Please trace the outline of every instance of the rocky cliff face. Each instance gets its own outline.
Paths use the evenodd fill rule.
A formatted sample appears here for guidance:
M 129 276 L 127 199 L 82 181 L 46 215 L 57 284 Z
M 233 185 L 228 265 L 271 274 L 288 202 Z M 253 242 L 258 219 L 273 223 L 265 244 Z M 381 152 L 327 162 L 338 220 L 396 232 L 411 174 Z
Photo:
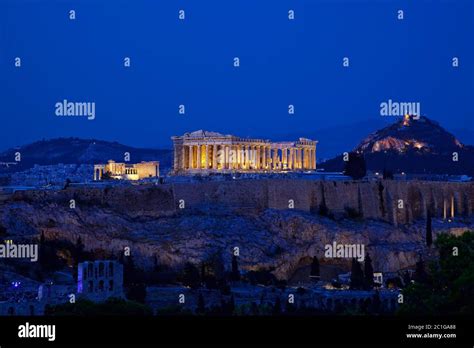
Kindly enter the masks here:
M 474 209 L 474 183 L 458 183 L 415 181 L 332 182 L 290 179 L 270 179 L 268 180 L 236 180 L 166 184 L 158 186 L 135 186 L 108 188 L 74 188 L 58 191 L 28 191 L 18 192 L 12 197 L 11 201 L 24 201 L 36 203 L 47 202 L 68 206 L 71 199 L 75 199 L 78 206 L 87 207 L 107 208 L 131 216 L 150 216 L 159 217 L 174 214 L 178 211 L 184 211 L 211 206 L 217 208 L 233 208 L 256 213 L 266 209 L 287 210 L 292 205 L 295 210 L 316 213 L 323 205 L 327 207 L 331 215 L 342 217 L 350 210 L 363 218 L 381 220 L 395 225 L 410 223 L 416 220 L 426 218 L 428 208 L 434 217 L 444 218 L 452 214 L 456 217 L 473 215 Z
M 434 211 L 434 232 L 448 231 L 453 227 L 468 229 L 463 225 L 443 222 L 444 202 L 448 202 L 447 214 L 451 213 L 451 203 L 455 217 L 462 217 L 467 224 L 473 211 L 474 184 L 414 182 L 348 183 L 340 182 L 319 182 L 299 180 L 250 180 L 245 181 L 215 182 L 101 189 L 73 188 L 60 191 L 36 191 L 18 192 L 0 206 L 0 224 L 12 238 L 36 238 L 43 230 L 46 238 L 65 239 L 74 242 L 80 235 L 87 249 L 104 249 L 116 255 L 126 246 L 130 247 L 137 263 L 150 268 L 156 258 L 161 264 L 177 267 L 188 261 L 198 263 L 217 251 L 221 251 L 226 264 L 230 264 L 231 252 L 234 247 L 240 247 L 240 266 L 245 269 L 273 268 L 276 276 L 287 279 L 301 266 L 307 264 L 313 255 L 320 257 L 323 264 L 334 264 L 349 269 L 350 260 L 324 259 L 324 246 L 331 243 L 364 244 L 373 259 L 374 269 L 387 272 L 414 265 L 420 252 L 424 252 L 425 224 L 423 219 L 429 207 Z M 332 218 L 321 216 L 317 213 L 321 205 L 326 205 Z M 76 208 L 70 209 L 70 199 L 75 199 Z M 403 200 L 403 207 L 399 208 L 398 199 Z

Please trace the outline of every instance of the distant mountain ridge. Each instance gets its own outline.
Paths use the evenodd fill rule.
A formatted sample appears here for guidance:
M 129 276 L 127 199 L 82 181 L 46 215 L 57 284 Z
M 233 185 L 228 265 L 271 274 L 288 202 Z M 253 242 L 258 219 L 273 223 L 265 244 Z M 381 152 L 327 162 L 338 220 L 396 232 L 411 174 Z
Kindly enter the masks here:
M 466 174 L 474 176 L 474 147 L 462 143 L 452 134 L 447 131 L 436 122 L 425 117 L 416 118 L 406 117 L 372 133 L 361 141 L 353 150 L 364 155 L 368 170 L 379 171 L 386 169 L 396 173 Z M 123 163 L 125 153 L 130 153 L 130 163 L 154 160 L 160 161 L 160 168 L 164 170 L 171 168 L 173 159 L 173 151 L 169 149 L 137 148 L 118 143 L 94 139 L 85 139 L 70 137 L 37 141 L 23 146 L 12 148 L 0 153 L 0 162 L 14 162 L 16 152 L 21 153 L 21 160 L 18 165 L 8 167 L 0 165 L 0 172 L 23 171 L 36 165 L 75 164 L 88 164 L 105 163 L 110 159 Z M 343 171 L 345 163 L 341 155 L 317 165 L 327 171 Z M 337 144 L 342 142 L 341 136 L 348 137 L 347 132 L 342 135 L 325 133 L 325 141 L 320 141 L 319 148 L 331 146 L 335 149 Z M 453 153 L 458 153 L 458 161 L 453 161 Z M 351 142 L 356 143 L 353 135 Z M 331 137 L 334 144 L 329 144 Z
M 24 170 L 32 167 L 36 164 L 41 165 L 53 165 L 61 163 L 66 164 L 77 164 L 81 163 L 88 164 L 105 163 L 109 160 L 114 160 L 118 162 L 123 162 L 125 153 L 130 153 L 130 162 L 133 163 L 144 161 L 159 160 L 161 167 L 167 167 L 171 166 L 172 151 L 167 149 L 137 148 L 121 144 L 117 142 L 111 142 L 94 139 L 66 138 L 53 138 L 55 139 L 37 141 L 23 146 L 12 148 L 0 153 L 0 162 L 15 162 L 15 155 L 18 151 L 21 155 L 21 159 L 16 166 L 9 166 L 12 170 L 17 171 Z
M 450 174 L 465 174 L 474 175 L 474 147 L 462 143 L 452 134 L 447 131 L 438 123 L 423 116 L 421 117 L 405 116 L 404 118 L 371 134 L 361 141 L 353 151 L 363 154 L 368 170 L 379 171 L 386 169 L 396 173 L 405 172 L 409 173 Z M 340 155 L 321 164 L 320 167 L 326 170 L 342 171 L 344 167 L 343 155 Z

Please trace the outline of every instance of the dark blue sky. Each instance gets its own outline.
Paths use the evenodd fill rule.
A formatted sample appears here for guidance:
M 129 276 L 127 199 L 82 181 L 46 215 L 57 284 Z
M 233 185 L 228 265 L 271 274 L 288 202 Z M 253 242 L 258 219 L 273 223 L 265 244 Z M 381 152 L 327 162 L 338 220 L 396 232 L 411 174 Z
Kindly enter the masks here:
M 234 1 L 212 0 L 113 0 L 52 1 L 48 0 L 0 0 L 0 106 L 1 128 L 0 149 L 44 138 L 71 136 L 112 140 L 136 146 L 171 147 L 170 136 L 198 129 L 204 129 L 244 136 L 275 138 L 296 134 L 318 138 L 318 131 L 336 127 L 366 127 L 367 120 L 380 121 L 379 104 L 387 100 L 420 102 L 422 114 L 436 120 L 450 131 L 474 129 L 472 104 L 474 87 L 473 55 L 474 19 L 474 0 L 429 1 L 349 0 L 244 0 Z M 55 117 L 54 104 L 63 100 L 96 102 L 96 119 Z M 460 67 L 454 70 L 450 64 L 453 56 L 460 57 Z M 123 68 L 124 56 L 131 56 L 132 68 Z M 295 104 L 296 114 L 290 117 L 287 112 L 288 104 Z M 186 21 L 178 20 L 178 9 L 186 10 Z M 178 104 L 186 104 L 186 116 L 178 114 Z M 346 56 L 350 58 L 350 68 L 343 68 L 341 59 Z M 295 9 L 296 20 L 288 21 L 288 9 Z M 22 68 L 14 68 L 14 60 L 17 56 L 22 58 Z M 397 20 L 397 9 L 405 10 L 405 20 Z M 231 64 L 237 55 L 242 62 L 238 70 Z M 76 21 L 68 20 L 69 9 L 76 10 Z M 366 129 L 353 129 L 364 134 Z

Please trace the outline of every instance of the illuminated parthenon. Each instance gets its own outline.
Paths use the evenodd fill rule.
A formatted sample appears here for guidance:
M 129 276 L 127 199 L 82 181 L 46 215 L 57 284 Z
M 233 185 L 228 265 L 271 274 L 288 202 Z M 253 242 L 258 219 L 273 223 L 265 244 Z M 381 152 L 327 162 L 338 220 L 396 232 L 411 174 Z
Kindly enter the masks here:
M 172 137 L 174 148 L 174 173 L 225 172 L 239 171 L 244 172 L 271 172 L 316 170 L 316 147 L 317 141 L 302 138 L 294 142 L 270 142 L 270 140 L 243 138 L 235 136 L 200 130 L 190 133 L 186 133 L 182 136 L 176 136 Z

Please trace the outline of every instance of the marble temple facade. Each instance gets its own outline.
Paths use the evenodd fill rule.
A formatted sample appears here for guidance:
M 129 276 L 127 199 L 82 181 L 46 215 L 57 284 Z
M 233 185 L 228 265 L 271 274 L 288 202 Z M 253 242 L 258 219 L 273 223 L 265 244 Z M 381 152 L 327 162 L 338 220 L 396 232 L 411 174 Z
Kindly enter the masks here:
M 173 168 L 175 174 L 190 173 L 223 172 L 263 172 L 310 171 L 316 169 L 316 147 L 317 141 L 304 138 L 291 142 L 273 142 L 269 140 L 245 138 L 200 130 L 190 133 L 186 133 L 182 136 L 173 136 L 174 158 Z

